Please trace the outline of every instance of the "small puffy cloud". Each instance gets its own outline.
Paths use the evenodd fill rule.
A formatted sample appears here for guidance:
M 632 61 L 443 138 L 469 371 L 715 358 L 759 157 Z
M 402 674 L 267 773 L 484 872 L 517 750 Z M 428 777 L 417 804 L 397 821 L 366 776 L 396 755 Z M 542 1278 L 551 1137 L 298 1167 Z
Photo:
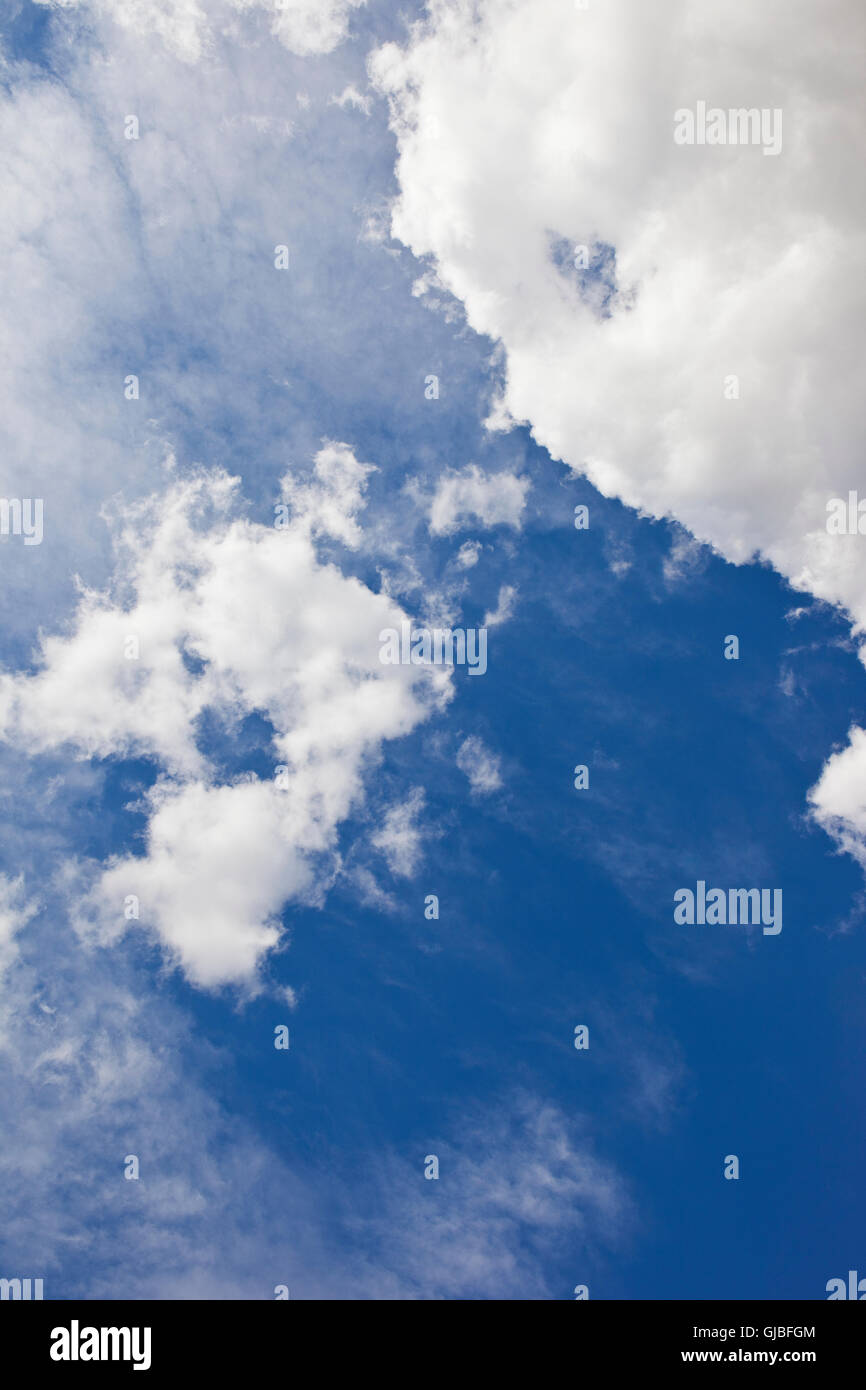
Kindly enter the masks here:
M 278 912 L 284 903 L 309 895 L 314 881 L 313 865 L 304 852 L 305 832 L 290 796 L 270 782 L 255 779 L 235 785 L 209 786 L 200 782 L 159 784 L 151 794 L 145 856 L 122 856 L 107 868 L 79 909 L 78 926 L 86 934 L 87 918 L 94 920 L 103 943 L 116 938 L 125 926 L 124 903 L 130 893 L 139 899 L 142 925 L 156 930 L 169 961 L 180 966 L 190 981 L 203 989 L 254 980 L 260 959 L 277 944 L 282 933 Z
M 284 46 L 299 56 L 321 55 L 330 52 L 346 37 L 352 10 L 366 4 L 366 0 L 276 0 L 275 6 L 270 0 L 231 0 L 236 8 L 244 9 L 252 6 L 269 10 L 277 9 L 272 25 L 272 31 Z
M 327 534 L 354 549 L 360 541 L 360 531 L 355 518 L 362 505 L 367 475 L 375 471 L 375 466 L 359 462 L 348 445 L 328 440 L 314 458 L 314 480 L 309 484 L 299 484 L 290 473 L 282 479 L 281 492 L 295 519 L 313 536 Z
M 513 615 L 517 594 L 516 586 L 504 585 L 500 587 L 496 609 L 488 611 L 485 615 L 483 622 L 483 627 L 491 627 L 496 626 L 508 620 Z
M 409 878 L 414 874 L 420 856 L 422 836 L 416 821 L 423 808 L 425 799 L 423 788 L 414 788 L 407 799 L 387 812 L 383 826 L 372 838 L 371 842 L 385 857 L 392 875 Z
M 469 780 L 472 791 L 479 794 L 489 794 L 501 787 L 502 783 L 499 759 L 485 747 L 481 739 L 476 736 L 469 736 L 460 746 L 456 759 L 458 768 L 466 775 Z
M 481 550 L 481 544 L 477 541 L 467 541 L 460 547 L 455 561 L 460 568 L 467 569 L 474 567 L 477 564 Z
M 354 85 L 350 84 L 337 96 L 332 96 L 329 100 L 328 105 L 335 105 L 344 110 L 348 107 L 360 110 L 367 116 L 370 111 L 370 98 L 360 92 Z
M 450 534 L 470 522 L 486 527 L 504 525 L 519 530 L 530 484 L 529 480 L 508 472 L 485 474 L 477 465 L 470 465 L 463 470 L 446 472 L 438 481 L 430 509 L 430 531 L 437 536 Z
M 849 746 L 830 756 L 823 769 L 819 781 L 809 792 L 809 800 L 815 820 L 831 835 L 837 839 L 841 849 L 852 854 L 866 870 L 866 730 L 853 726 L 849 733 Z

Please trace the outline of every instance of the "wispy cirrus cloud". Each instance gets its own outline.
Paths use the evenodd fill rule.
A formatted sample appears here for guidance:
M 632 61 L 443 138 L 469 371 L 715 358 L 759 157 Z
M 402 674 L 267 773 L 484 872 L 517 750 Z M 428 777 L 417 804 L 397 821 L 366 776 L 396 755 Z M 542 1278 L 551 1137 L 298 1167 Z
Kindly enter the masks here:
M 635 1215 L 628 1185 L 616 1166 L 599 1154 L 589 1126 L 529 1092 L 508 1093 L 454 1114 L 432 1146 L 440 1161 L 439 1181 L 424 1180 L 426 1147 L 366 1142 L 361 1180 L 356 1149 L 349 1162 L 335 1153 L 326 1176 L 306 1159 L 290 1162 L 246 1120 L 229 1116 L 211 1093 L 214 1070 L 232 1071 L 231 1049 L 202 1042 L 186 1015 L 164 997 L 142 999 L 134 969 L 118 956 L 81 949 L 62 929 L 53 899 L 50 911 L 36 917 L 4 983 L 4 1009 L 16 1022 L 0 1036 L 0 1112 L 5 1138 L 0 1157 L 0 1213 L 4 1269 L 38 1270 L 50 1298 L 273 1299 L 277 1285 L 288 1285 L 292 1298 L 410 1299 L 568 1296 L 550 1285 L 549 1261 L 556 1256 L 580 1277 L 593 1268 L 600 1249 L 615 1249 L 634 1229 Z M 130 1156 L 137 1160 L 137 1177 L 127 1179 Z M 55 967 L 47 977 L 41 964 L 48 955 Z M 273 1045 L 265 1029 L 260 1046 Z

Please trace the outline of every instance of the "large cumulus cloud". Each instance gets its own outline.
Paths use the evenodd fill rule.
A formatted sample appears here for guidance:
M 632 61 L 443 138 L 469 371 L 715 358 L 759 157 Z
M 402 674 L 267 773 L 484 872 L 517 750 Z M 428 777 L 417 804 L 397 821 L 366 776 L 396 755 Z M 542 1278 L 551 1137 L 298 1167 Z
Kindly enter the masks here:
M 762 556 L 797 588 L 847 609 L 856 634 L 866 628 L 866 539 L 827 534 L 827 502 L 863 482 L 864 396 L 859 384 L 865 277 L 862 121 L 856 120 L 864 45 L 863 8 L 843 0 L 817 6 L 807 0 L 707 0 L 699 5 L 673 0 L 661 11 L 638 0 L 593 0 L 587 8 L 566 0 L 431 0 L 428 17 L 413 27 L 407 45 L 385 44 L 371 57 L 371 75 L 389 99 L 399 150 L 392 231 L 420 257 L 432 258 L 434 278 L 462 300 L 471 326 L 504 344 L 506 381 L 490 424 L 527 420 L 539 442 L 605 493 L 655 516 L 672 516 L 735 563 Z M 782 150 L 768 158 L 760 145 L 684 145 L 674 142 L 674 113 L 703 101 L 711 107 L 781 110 Z M 864 844 L 862 741 L 856 733 L 814 793 L 822 822 L 848 848 Z

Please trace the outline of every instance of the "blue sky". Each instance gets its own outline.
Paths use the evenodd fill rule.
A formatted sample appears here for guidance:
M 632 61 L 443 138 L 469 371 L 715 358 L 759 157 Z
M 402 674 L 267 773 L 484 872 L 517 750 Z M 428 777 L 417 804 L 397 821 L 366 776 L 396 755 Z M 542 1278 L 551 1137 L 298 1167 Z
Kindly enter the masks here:
M 326 37 L 297 3 L 297 30 L 272 33 L 268 7 L 174 3 L 162 32 L 146 4 L 138 27 L 118 23 L 111 3 L 58 9 L 24 0 L 2 35 L 11 217 L 5 496 L 45 498 L 43 544 L 2 538 L 2 919 L 0 1273 L 46 1279 L 46 1297 L 268 1298 L 284 1283 L 294 1298 L 568 1299 L 584 1283 L 593 1298 L 824 1298 L 826 1281 L 863 1264 L 863 805 L 856 739 L 866 685 L 857 646 L 863 555 L 823 547 L 823 499 L 857 486 L 854 413 L 837 412 L 815 323 L 792 345 L 786 306 L 750 337 L 742 414 L 728 436 L 693 369 L 688 344 L 724 299 L 712 350 L 727 367 L 748 308 L 783 300 L 751 219 L 743 258 L 710 287 L 671 236 L 648 272 L 635 204 L 606 173 L 591 211 L 555 207 L 558 69 L 517 82 L 497 37 L 521 21 L 511 3 L 434 7 L 428 29 L 409 30 L 422 6 L 334 5 Z M 489 632 L 486 674 L 455 668 L 445 690 L 411 667 L 362 695 L 382 674 L 374 639 L 386 613 Z M 676 925 L 673 894 L 697 883 L 783 889 L 784 929 Z M 452 73 L 472 27 L 491 81 L 490 136 L 514 155 L 512 183 L 485 158 L 471 72 Z M 772 83 L 746 98 L 725 63 L 754 74 L 773 32 L 752 32 L 735 5 L 733 54 L 713 72 L 732 100 L 779 105 Z M 573 280 L 563 252 L 583 234 L 599 249 L 604 302 Z M 750 194 L 772 161 L 761 160 L 705 189 L 712 212 Z M 833 458 L 832 482 L 783 449 L 798 429 Z M 665 144 L 655 196 L 675 227 L 685 214 Z M 676 296 L 677 345 L 653 317 L 654 275 Z M 788 115 L 795 184 L 822 162 Z M 787 350 L 798 363 L 800 396 L 773 395 L 773 371 Z M 569 6 L 544 0 L 539 40 L 557 45 Z M 712 26 L 681 56 L 680 90 L 693 88 Z M 848 309 L 827 293 L 817 327 L 845 336 Z M 132 676 L 116 657 L 127 630 L 142 634 L 142 660 Z M 539 136 L 521 148 L 499 83 Z M 809 46 L 808 16 L 797 5 L 791 71 Z M 284 561 L 272 520 L 282 498 L 292 513 Z M 849 211 L 841 195 L 827 210 L 844 253 Z M 797 201 L 773 183 L 765 196 L 796 223 Z M 271 792 L 275 766 L 289 764 L 288 801 Z M 141 897 L 141 920 L 122 921 L 126 893 Z M 803 261 L 799 282 L 813 291 L 823 270 Z M 833 47 L 815 85 L 848 61 Z M 755 417 L 746 387 L 771 382 Z M 122 138 L 127 113 L 139 114 L 140 140 Z M 140 1157 L 140 1180 L 123 1180 L 125 1155 Z M 589 766 L 590 788 L 574 790 L 574 765 Z M 739 661 L 723 659 L 726 635 L 739 635 Z M 140 399 L 124 400 L 126 374 L 139 376 Z M 287 1053 L 272 1045 L 278 1024 L 291 1029 Z M 576 1024 L 589 1027 L 589 1050 L 572 1046 Z M 805 523 L 815 484 L 822 515 Z M 218 470 L 240 479 L 227 498 Z

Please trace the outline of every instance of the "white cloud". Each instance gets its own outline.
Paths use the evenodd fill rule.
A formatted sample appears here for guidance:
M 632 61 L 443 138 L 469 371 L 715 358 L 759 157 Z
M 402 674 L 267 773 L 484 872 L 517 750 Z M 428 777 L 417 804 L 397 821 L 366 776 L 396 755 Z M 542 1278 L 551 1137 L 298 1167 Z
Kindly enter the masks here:
M 665 582 L 671 590 L 692 576 L 703 562 L 704 553 L 699 542 L 681 528 L 677 528 L 672 537 L 669 552 L 663 559 L 662 570 Z
M 866 868 L 866 730 L 852 726 L 849 735 L 849 746 L 831 756 L 826 763 L 818 782 L 809 792 L 809 800 L 818 823 L 830 834 L 837 838 L 841 848 L 850 853 Z
M 539 1252 L 550 1253 L 566 1234 L 571 1248 L 585 1248 L 584 1242 L 615 1244 L 631 1220 L 631 1202 L 617 1170 L 596 1156 L 587 1143 L 579 1141 L 560 1110 L 531 1096 L 521 1095 L 494 1111 L 462 1116 L 458 1143 L 431 1141 L 429 1151 L 440 1159 L 440 1182 L 411 1180 L 399 1164 L 389 1164 L 386 1177 L 390 1196 L 386 1222 L 377 1217 L 366 1226 L 383 1240 L 383 1263 L 392 1270 L 401 1295 L 434 1298 L 547 1298 L 554 1296 L 543 1275 Z M 436 1200 L 440 1187 L 449 1194 L 447 1201 Z
M 273 268 L 274 244 L 298 241 L 284 214 L 297 173 L 286 166 L 300 158 L 288 139 L 287 101 L 294 105 L 291 65 L 278 44 L 236 45 L 221 35 L 218 61 L 232 66 L 233 82 L 223 85 L 207 63 L 176 66 L 168 83 L 162 44 L 138 41 L 127 29 L 105 28 L 89 9 L 97 30 L 74 45 L 54 36 L 69 70 L 65 84 L 48 78 L 37 65 L 14 67 L 0 100 L 0 181 L 5 189 L 0 251 L 8 272 L 0 331 L 0 410 L 8 436 L 8 494 L 44 498 L 45 542 L 37 547 L 7 546 L 4 555 L 4 631 L 34 629 L 50 604 L 52 622 L 73 569 L 101 582 L 111 561 L 106 531 L 93 520 L 104 500 L 122 486 L 127 497 L 146 495 L 160 480 L 161 461 L 170 446 L 185 454 L 181 435 L 187 425 L 205 425 L 216 407 L 238 446 L 257 449 L 262 464 L 283 471 L 275 454 L 293 449 L 295 425 L 285 435 L 284 382 L 274 387 L 273 335 L 285 328 L 279 275 Z M 268 384 L 266 405 L 250 402 L 249 379 Z M 124 139 L 126 112 L 140 118 L 140 139 Z M 314 224 L 327 198 L 322 192 L 304 206 Z M 123 396 L 127 373 L 139 378 L 140 400 Z M 224 295 L 222 285 L 246 278 L 246 292 Z M 314 82 L 328 92 L 333 79 L 321 72 Z M 99 44 L 110 39 L 110 62 Z
M 13 879 L 4 874 L 0 874 L 0 980 L 17 955 L 17 935 L 36 913 L 37 904 L 27 901 L 25 894 L 23 876 Z
M 858 96 L 863 10 L 849 0 L 836 0 L 819 11 L 807 0 L 707 0 L 699 6 L 672 0 L 662 18 L 641 0 L 607 0 L 582 11 L 567 0 L 430 1 L 429 19 L 414 26 L 406 48 L 387 43 L 371 57 L 371 76 L 389 98 L 398 141 L 400 190 L 391 230 L 419 256 L 432 258 L 437 277 L 463 302 L 470 326 L 505 345 L 507 384 L 494 417 L 529 421 L 535 438 L 608 494 L 656 516 L 672 516 L 732 561 L 747 562 L 758 552 L 799 588 L 847 608 L 858 632 L 866 631 L 866 569 L 862 537 L 826 534 L 826 503 L 862 479 L 864 396 L 859 383 L 866 276 L 862 127 L 851 117 Z M 674 112 L 702 100 L 722 106 L 783 110 L 782 153 L 768 159 L 757 146 L 680 146 L 673 140 Z M 842 789 L 838 760 L 820 798 Z M 587 246 L 593 273 L 582 273 L 574 253 Z M 738 377 L 739 398 L 725 397 L 726 378 Z M 859 745 L 851 744 L 851 776 L 860 763 Z
M 4 1271 L 45 1278 L 45 1297 L 272 1297 L 278 1271 L 305 1275 L 314 1289 L 332 1262 L 320 1254 L 314 1216 L 315 1194 L 308 1177 L 303 1181 L 243 1123 L 229 1117 L 208 1093 L 202 1067 L 210 1047 L 192 1041 L 190 1025 L 159 991 L 143 990 L 139 972 L 132 987 L 117 957 L 80 949 L 63 921 L 63 904 L 53 900 L 7 975 L 0 1008 L 15 1024 L 0 1031 L 0 1119 L 5 1139 L 0 1151 L 0 1222 L 4 1235 Z M 140 1160 L 140 1181 L 124 1180 L 125 1157 L 132 1153 Z
M 143 35 L 156 34 L 173 55 L 185 62 L 196 62 L 201 56 L 207 39 L 208 23 L 206 13 L 197 0 L 36 0 L 36 3 L 58 10 L 81 8 L 99 16 L 112 19 L 134 34 Z
M 292 53 L 303 56 L 329 53 L 346 36 L 351 11 L 367 0 L 223 0 L 207 0 L 206 8 L 195 0 L 35 0 L 40 4 L 63 10 L 81 8 L 112 20 L 139 36 L 157 35 L 174 56 L 187 63 L 195 63 L 206 52 L 214 31 L 226 27 L 239 12 L 262 12 L 271 16 L 271 32 Z
M 467 569 L 474 567 L 478 561 L 481 550 L 481 544 L 477 541 L 468 541 L 461 545 L 456 558 L 456 562 L 460 568 Z
M 362 93 L 353 85 L 349 83 L 339 95 L 329 98 L 329 105 L 335 105 L 344 110 L 349 107 L 361 110 L 365 115 L 369 115 L 371 107 L 370 98 Z
M 45 1278 L 46 1298 L 272 1298 L 275 1284 L 288 1283 L 293 1297 L 334 1299 L 553 1296 L 544 1273 L 564 1231 L 571 1249 L 592 1252 L 617 1244 L 633 1220 L 629 1193 L 617 1169 L 594 1152 L 579 1123 L 532 1096 L 504 1097 L 489 1107 L 459 1114 L 432 1146 L 442 1162 L 440 1183 L 424 1182 L 419 1154 L 366 1148 L 359 1194 L 358 1149 L 325 1172 L 276 1150 L 246 1121 L 230 1116 L 209 1093 L 209 1068 L 232 1069 L 233 1059 L 202 1037 L 160 991 L 140 996 L 141 978 L 131 986 L 118 958 L 76 948 L 53 902 L 25 959 L 17 959 L 4 982 L 3 1003 L 16 1025 L 0 1036 L 0 1212 L 6 1272 Z M 127 1154 L 139 1158 L 139 1181 L 124 1180 Z M 57 968 L 45 977 L 46 958 Z
M 297 173 L 285 167 L 286 103 L 294 105 L 290 67 L 277 45 L 242 43 L 231 54 L 230 87 L 212 79 L 233 35 L 248 39 L 237 4 L 91 0 L 79 13 L 96 23 L 96 45 L 66 46 L 68 86 L 27 68 L 0 101 L 4 259 L 10 270 L 3 355 L 8 369 L 0 413 L 13 438 L 7 453 L 46 471 L 47 545 L 28 556 L 18 594 L 5 582 L 6 620 L 45 628 L 32 674 L 0 680 L 3 731 L 23 755 L 66 746 L 81 759 L 149 756 L 165 771 L 147 799 L 142 851 L 94 868 L 79 924 L 110 941 L 124 925 L 123 898 L 141 896 L 141 922 L 196 985 L 251 984 L 263 954 L 279 943 L 282 902 L 317 893 L 335 870 L 334 832 L 343 810 L 359 801 L 382 740 L 409 731 L 447 689 L 427 672 L 390 672 L 377 666 L 379 626 L 404 616 L 384 592 L 377 596 L 316 554 L 316 537 L 362 544 L 357 517 L 368 469 L 344 444 L 326 444 L 308 481 L 285 480 L 291 523 L 282 533 L 240 519 L 234 482 L 218 472 L 162 476 L 163 441 L 185 416 L 198 427 L 231 418 L 238 401 L 282 371 L 280 300 L 253 275 L 281 237 Z M 2 1003 L 15 1025 L 1 1058 L 0 1226 L 11 1267 L 47 1274 L 50 1297 L 269 1297 L 278 1279 L 317 1297 L 432 1296 L 449 1285 L 501 1294 L 503 1269 L 514 1292 L 544 1287 L 540 1268 L 527 1257 L 526 1233 L 568 1226 L 607 1209 L 610 1169 L 591 1165 L 554 1124 L 527 1118 L 500 1143 L 501 1114 L 450 1149 L 471 1199 L 463 1214 L 468 1244 L 445 1221 L 432 1232 L 438 1260 L 429 1268 L 417 1255 L 430 1230 L 425 1209 L 384 1208 L 380 1227 L 387 1246 L 402 1247 L 391 1276 L 360 1255 L 344 1268 L 357 1214 L 356 1171 L 346 1189 L 347 1230 L 326 1245 L 335 1189 L 331 1170 L 323 1187 L 220 1110 L 197 1071 L 203 1058 L 220 1067 L 219 1044 L 166 1007 L 165 990 L 150 990 L 134 956 L 90 950 L 66 929 L 67 894 L 58 892 L 32 941 L 22 886 L 0 880 L 0 966 L 17 974 Z M 274 725 L 274 760 L 290 770 L 285 791 L 267 778 L 230 779 L 199 741 L 202 713 L 227 723 L 255 711 Z M 281 41 L 296 52 L 322 51 L 341 37 L 353 5 L 311 0 L 277 15 Z M 117 556 L 109 582 L 93 578 L 100 503 L 120 485 L 131 502 L 114 508 Z M 281 395 L 260 433 L 291 454 L 303 430 L 285 428 Z M 101 769 L 67 762 L 60 786 L 88 779 L 98 803 Z M 34 601 L 36 562 L 51 555 L 52 603 Z M 126 370 L 143 370 L 141 411 L 125 403 L 120 387 Z M 130 95 L 142 115 L 142 141 L 126 143 L 121 130 Z M 144 1182 L 123 1182 L 123 1155 L 141 1154 Z M 226 429 L 235 457 L 252 458 L 251 439 Z M 188 65 L 166 76 L 164 45 Z M 248 18 L 269 25 L 271 5 L 253 4 Z M 127 635 L 142 643 L 137 661 L 121 656 Z M 41 814 L 50 793 L 27 781 Z M 76 594 L 66 577 L 77 566 L 87 575 Z M 310 78 L 319 105 L 334 86 Z M 69 883 L 88 881 L 87 866 L 70 866 Z M 278 474 L 256 459 L 266 489 Z M 209 364 L 193 370 L 203 341 Z
M 517 587 L 510 585 L 502 585 L 499 591 L 496 609 L 486 612 L 483 622 L 483 627 L 491 627 L 499 625 L 508 620 L 513 615 L 517 594 Z
M 316 456 L 314 480 L 302 488 L 285 482 L 282 490 L 296 510 L 281 529 L 234 519 L 236 481 L 219 472 L 203 473 L 121 513 L 118 524 L 118 570 L 110 592 L 84 591 L 69 634 L 44 638 L 35 675 L 0 675 L 0 729 L 5 739 L 38 752 L 67 744 L 81 757 L 151 756 L 167 773 L 149 794 L 145 857 L 125 856 L 109 865 L 87 896 L 82 918 L 111 940 L 126 926 L 122 907 L 128 894 L 140 898 L 141 924 L 151 928 L 191 981 L 208 989 L 230 982 L 252 984 L 261 958 L 280 939 L 279 913 L 286 901 L 314 894 L 324 875 L 312 872 L 316 856 L 333 856 L 336 827 L 363 798 L 363 770 L 384 740 L 408 733 L 451 688 L 445 669 L 381 665 L 379 633 L 405 617 L 394 601 L 318 560 L 311 534 L 325 530 L 352 543 L 366 471 L 345 444 L 327 444 Z M 206 709 L 227 725 L 255 711 L 273 724 L 274 780 L 225 781 L 199 747 L 199 718 Z
M 353 548 L 357 547 L 361 534 L 355 517 L 362 504 L 367 475 L 375 471 L 375 466 L 359 462 L 347 445 L 327 440 L 314 459 L 314 479 L 309 485 L 300 484 L 290 472 L 282 479 L 281 492 L 298 524 L 303 525 L 312 536 L 328 535 Z
M 228 1115 L 211 1093 L 213 1069 L 232 1072 L 236 1059 L 212 1036 L 206 1037 L 162 989 L 148 987 L 133 959 L 82 948 L 63 920 L 63 902 L 47 888 L 45 906 L 6 970 L 0 1004 L 0 1031 L 0 1210 L 6 1273 L 44 1277 L 46 1298 L 272 1298 L 275 1283 L 288 1283 L 295 1298 L 551 1297 L 546 1272 L 564 1231 L 571 1251 L 616 1246 L 634 1219 L 628 1190 L 615 1167 L 595 1152 L 583 1123 L 529 1094 L 496 1097 L 495 1103 L 453 1115 L 443 1132 L 408 1151 L 367 1146 L 360 1171 L 356 1146 L 318 1170 L 301 1155 L 280 1152 L 246 1119 Z M 0 880 L 0 923 L 30 917 L 28 882 Z M 442 1162 L 440 1183 L 424 1182 L 420 1160 L 432 1149 Z M 128 1154 L 140 1160 L 139 1181 L 123 1178 Z M 273 1047 L 267 1026 L 259 1041 L 265 1052 Z
M 425 800 L 423 789 L 414 787 L 408 798 L 403 802 L 390 808 L 386 814 L 383 826 L 371 839 L 373 846 L 381 851 L 385 857 L 392 874 L 401 877 L 410 877 L 415 873 L 421 851 L 422 834 L 416 822 L 423 808 Z
M 489 794 L 502 786 L 499 758 L 485 747 L 482 740 L 476 736 L 469 736 L 461 745 L 458 751 L 456 760 L 458 768 L 466 775 L 469 780 L 472 791 L 479 794 Z
M 283 904 L 309 894 L 314 884 L 313 869 L 305 853 L 310 848 L 313 814 L 308 808 L 306 823 L 288 793 L 277 790 L 273 782 L 250 780 L 233 785 L 209 786 L 200 782 L 159 784 L 151 796 L 144 857 L 124 856 L 104 870 L 82 909 L 96 920 L 102 941 L 114 940 L 128 924 L 123 918 L 125 897 L 133 893 L 140 900 L 142 924 L 155 927 L 168 958 L 181 966 L 192 983 L 205 989 L 254 980 L 260 960 L 281 938 L 279 911 Z M 316 827 L 323 850 L 327 845 L 327 822 Z
M 352 10 L 366 4 L 366 0 L 276 0 L 277 14 L 271 30 L 289 50 L 301 56 L 327 54 L 346 37 Z M 237 8 L 247 8 L 254 4 L 260 8 L 272 9 L 271 0 L 231 0 Z
M 449 471 L 440 477 L 432 500 L 430 514 L 430 529 L 433 534 L 443 535 L 452 533 L 471 520 L 485 527 L 504 525 L 520 530 L 526 498 L 530 485 L 529 480 L 507 472 L 491 475 L 485 474 L 477 465 L 470 465 L 461 472 Z
M 360 900 L 377 911 L 394 912 L 397 906 L 396 902 L 382 887 L 377 877 L 367 868 L 360 866 L 353 870 L 350 876 L 352 882 L 358 890 Z

